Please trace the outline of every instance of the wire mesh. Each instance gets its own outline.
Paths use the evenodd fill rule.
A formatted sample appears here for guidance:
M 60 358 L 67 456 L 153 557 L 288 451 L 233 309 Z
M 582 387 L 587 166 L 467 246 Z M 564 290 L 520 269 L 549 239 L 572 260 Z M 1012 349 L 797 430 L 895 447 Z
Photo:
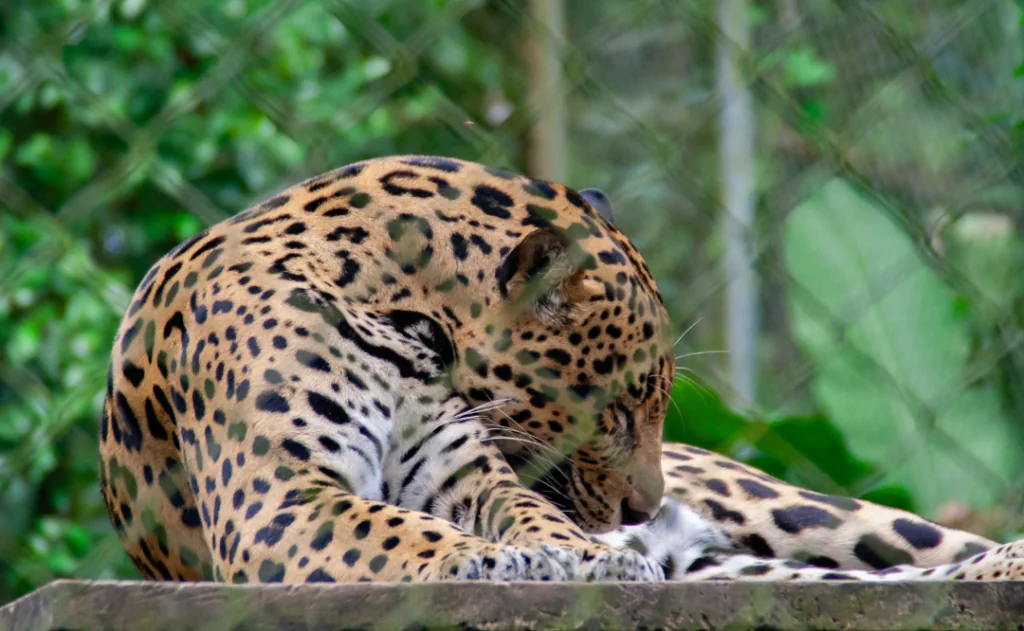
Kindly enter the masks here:
M 173 244 L 298 180 L 363 157 L 400 152 L 440 153 L 529 172 L 529 131 L 547 120 L 552 102 L 565 100 L 566 184 L 603 187 L 615 201 L 620 225 L 648 258 L 680 332 L 685 374 L 667 434 L 738 456 L 790 480 L 822 490 L 874 497 L 1003 537 L 1020 529 L 1024 444 L 1024 294 L 1021 290 L 1024 171 L 1014 133 L 1022 89 L 1013 72 L 1024 57 L 1020 12 L 1011 2 L 787 1 L 749 4 L 752 40 L 732 50 L 756 110 L 757 214 L 744 237 L 758 282 L 757 392 L 753 400 L 737 397 L 729 382 L 722 296 L 731 278 L 721 264 L 722 174 L 717 167 L 717 121 L 729 103 L 716 91 L 716 46 L 724 41 L 711 3 L 596 0 L 565 2 L 566 34 L 553 34 L 527 3 L 497 0 L 260 2 L 66 2 L 0 11 L 0 208 L 0 513 L 15 515 L 0 528 L 0 593 L 10 597 L 58 575 L 130 575 L 94 487 L 95 437 L 110 341 L 132 290 L 152 262 Z M 850 245 L 859 219 L 837 234 L 813 223 L 827 215 L 816 194 L 881 228 L 866 244 Z M 540 42 L 555 59 L 558 80 L 531 92 L 523 42 Z M 852 254 L 823 282 L 815 273 L 833 255 Z M 837 298 L 827 291 L 836 278 L 865 283 Z M 821 248 L 800 249 L 797 214 L 806 228 Z M 923 348 L 914 331 L 943 334 Z M 893 245 L 894 250 L 871 251 L 872 238 Z M 960 363 L 933 375 L 927 363 Z M 715 391 L 743 415 L 725 411 Z M 819 266 L 794 259 L 817 255 Z

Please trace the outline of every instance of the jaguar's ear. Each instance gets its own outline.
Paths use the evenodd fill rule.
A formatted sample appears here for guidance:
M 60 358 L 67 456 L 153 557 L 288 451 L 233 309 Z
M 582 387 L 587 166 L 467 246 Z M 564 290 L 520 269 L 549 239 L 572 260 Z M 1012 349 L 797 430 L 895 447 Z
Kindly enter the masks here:
M 583 262 L 587 257 L 579 248 L 572 245 L 566 236 L 552 228 L 541 228 L 530 233 L 506 256 L 496 273 L 498 287 L 504 298 L 526 305 L 530 303 L 538 314 L 547 315 L 557 312 L 563 307 L 583 298 L 585 293 Z
M 603 192 L 598 189 L 589 188 L 578 191 L 581 196 L 605 219 L 610 223 L 614 223 L 614 215 L 612 203 L 608 196 Z

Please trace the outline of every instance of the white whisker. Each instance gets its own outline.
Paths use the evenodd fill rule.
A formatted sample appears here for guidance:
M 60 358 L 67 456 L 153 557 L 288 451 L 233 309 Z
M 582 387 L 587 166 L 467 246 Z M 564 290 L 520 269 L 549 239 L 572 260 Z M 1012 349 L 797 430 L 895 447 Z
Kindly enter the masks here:
M 535 436 L 523 427 L 522 424 L 515 420 L 503 410 L 498 410 L 511 425 L 504 428 L 494 428 L 507 431 L 511 433 L 517 433 L 525 438 L 531 439 L 536 446 L 553 454 L 560 458 L 564 458 L 565 455 L 548 443 Z
M 677 374 L 676 381 L 682 381 L 692 386 L 694 390 L 699 393 L 704 403 L 708 403 L 709 399 L 709 395 L 714 394 L 711 390 L 691 377 Z
M 489 401 L 471 408 L 468 408 L 457 414 L 453 418 L 453 420 L 466 418 L 471 415 L 475 415 L 479 416 L 480 413 L 494 410 L 511 401 L 513 399 L 508 398 Z
M 707 350 L 705 351 L 696 351 L 676 356 L 675 359 L 677 361 L 690 357 L 713 354 L 729 354 L 729 350 Z
M 683 332 L 677 339 L 673 345 L 674 349 L 687 333 L 688 333 L 698 324 L 702 321 L 703 317 L 699 318 L 694 322 L 685 330 Z

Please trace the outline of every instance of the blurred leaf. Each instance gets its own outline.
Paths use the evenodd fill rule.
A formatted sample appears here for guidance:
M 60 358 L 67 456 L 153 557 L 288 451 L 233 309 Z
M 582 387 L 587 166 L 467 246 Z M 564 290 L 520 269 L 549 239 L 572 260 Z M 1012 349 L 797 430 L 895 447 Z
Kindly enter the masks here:
M 862 499 L 879 504 L 913 512 L 920 509 L 915 503 L 912 496 L 905 487 L 893 485 L 882 485 L 860 495 Z
M 816 98 L 806 98 L 801 104 L 801 109 L 809 122 L 823 122 L 827 115 L 827 103 L 824 99 Z
M 971 305 L 985 324 L 992 326 L 1013 304 L 1015 300 L 1024 295 L 1024 286 L 1019 281 L 1024 273 L 1024 241 L 1017 232 L 1012 217 L 1004 214 L 977 212 L 963 215 L 947 230 L 947 256 L 951 263 L 972 282 L 987 300 Z
M 15 154 L 15 162 L 20 165 L 29 166 L 40 166 L 48 158 L 52 155 L 53 149 L 53 138 L 44 132 L 37 132 L 19 146 Z
M 955 312 L 955 296 L 924 263 L 908 238 L 881 210 L 840 179 L 829 182 L 792 212 L 785 228 L 785 261 L 793 280 L 788 295 L 794 337 L 818 367 L 812 390 L 827 414 L 843 432 L 854 453 L 887 473 L 886 481 L 907 486 L 923 511 L 933 511 L 941 501 L 954 498 L 982 508 L 992 503 L 1020 473 L 1024 457 L 1020 439 L 1003 417 L 996 392 L 987 388 L 960 390 L 970 343 L 966 321 Z
M 873 467 L 852 455 L 841 431 L 828 419 L 822 416 L 808 417 L 791 417 L 773 421 L 756 444 L 763 450 L 776 454 L 787 463 L 787 467 L 796 471 L 796 477 L 787 476 L 787 480 L 794 483 L 821 489 L 828 485 L 835 485 L 829 492 L 841 491 L 847 493 L 860 481 L 873 472 Z M 804 461 L 814 469 L 809 470 L 799 461 Z
M 747 419 L 726 408 L 718 395 L 695 380 L 681 379 L 675 383 L 665 423 L 664 439 L 669 442 L 683 442 L 736 457 L 770 474 L 789 482 L 826 492 L 848 494 L 861 480 L 874 473 L 874 468 L 853 455 L 848 448 L 840 430 L 825 417 L 790 417 L 770 421 Z
M 664 439 L 671 442 L 684 442 L 705 448 L 715 450 L 734 440 L 748 425 L 747 420 L 727 408 L 721 400 L 718 394 L 693 379 L 677 379 L 671 394 L 671 399 L 664 425 Z
M 0 128 L 0 163 L 4 160 L 10 150 L 13 143 L 13 139 L 11 134 L 8 130 Z
M 873 159 L 887 165 L 911 164 L 923 169 L 925 173 L 950 173 L 971 155 L 965 152 L 974 139 L 964 126 L 959 115 L 944 108 L 936 108 L 913 79 L 901 77 L 882 83 L 871 99 L 866 100 L 860 109 L 852 126 L 859 130 L 859 136 L 845 147 L 858 163 Z
M 807 47 L 798 47 L 787 54 L 785 62 L 785 79 L 787 86 L 799 88 L 825 84 L 835 79 L 836 72 L 832 65 L 818 57 L 813 50 Z

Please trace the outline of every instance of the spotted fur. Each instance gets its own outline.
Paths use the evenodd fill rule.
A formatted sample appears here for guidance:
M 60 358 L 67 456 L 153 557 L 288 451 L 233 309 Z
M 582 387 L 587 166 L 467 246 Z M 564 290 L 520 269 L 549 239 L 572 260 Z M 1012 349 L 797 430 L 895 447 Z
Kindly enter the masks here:
M 127 551 L 144 576 L 155 579 L 284 582 L 490 578 L 564 579 L 576 577 L 648 580 L 660 578 L 660 568 L 633 551 L 610 549 L 585 534 L 647 520 L 660 505 L 663 483 L 658 462 L 667 383 L 674 371 L 663 302 L 647 267 L 628 239 L 573 189 L 466 162 L 434 157 L 400 156 L 358 163 L 312 178 L 188 240 L 157 262 L 139 286 L 116 337 L 101 427 L 101 483 L 109 513 Z
M 646 524 L 623 528 L 597 537 L 606 544 L 623 549 L 634 549 L 660 564 L 668 580 L 813 581 L 877 581 L 1024 580 L 1024 540 L 1001 545 L 980 536 L 942 526 L 906 512 L 850 498 L 818 494 L 782 482 L 754 468 L 699 448 L 678 444 L 664 444 L 662 462 L 666 480 L 666 496 L 656 517 Z

